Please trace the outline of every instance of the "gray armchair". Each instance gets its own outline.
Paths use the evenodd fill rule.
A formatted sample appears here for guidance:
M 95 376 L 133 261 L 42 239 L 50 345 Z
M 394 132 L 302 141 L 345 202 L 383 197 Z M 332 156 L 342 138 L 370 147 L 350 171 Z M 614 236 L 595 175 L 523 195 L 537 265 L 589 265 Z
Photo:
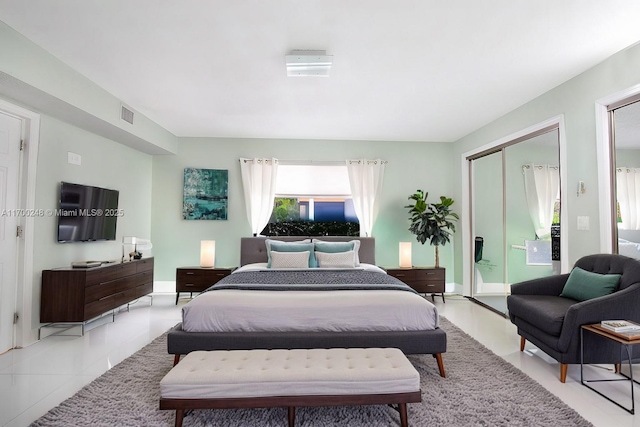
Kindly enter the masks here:
M 517 331 L 521 338 L 520 351 L 524 350 L 527 339 L 561 364 L 560 381 L 565 383 L 568 364 L 580 364 L 580 325 L 598 323 L 602 320 L 613 319 L 630 320 L 640 323 L 640 261 L 620 255 L 611 254 L 586 255 L 574 264 L 586 271 L 603 274 L 622 274 L 617 288 L 613 293 L 584 301 L 578 301 L 560 296 L 570 274 L 546 277 L 527 281 L 511 285 L 511 293 L 506 300 L 510 319 L 517 327 Z M 585 334 L 584 357 L 585 363 L 608 363 L 619 364 L 621 360 L 621 353 L 618 345 L 594 337 L 590 334 Z

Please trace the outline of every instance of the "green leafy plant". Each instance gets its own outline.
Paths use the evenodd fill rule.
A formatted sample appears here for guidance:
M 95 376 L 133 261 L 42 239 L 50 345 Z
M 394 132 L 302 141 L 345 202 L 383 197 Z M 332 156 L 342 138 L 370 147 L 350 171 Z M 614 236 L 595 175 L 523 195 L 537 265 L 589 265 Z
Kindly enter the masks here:
M 409 228 L 410 232 L 415 235 L 417 240 L 423 245 L 428 239 L 430 244 L 435 246 L 435 267 L 439 267 L 439 246 L 449 243 L 453 232 L 455 232 L 455 226 L 454 221 L 459 220 L 459 216 L 451 210 L 454 200 L 441 195 L 439 203 L 428 203 L 428 193 L 418 190 L 407 198 L 414 201 L 414 204 L 405 206 L 409 211 L 411 224 Z

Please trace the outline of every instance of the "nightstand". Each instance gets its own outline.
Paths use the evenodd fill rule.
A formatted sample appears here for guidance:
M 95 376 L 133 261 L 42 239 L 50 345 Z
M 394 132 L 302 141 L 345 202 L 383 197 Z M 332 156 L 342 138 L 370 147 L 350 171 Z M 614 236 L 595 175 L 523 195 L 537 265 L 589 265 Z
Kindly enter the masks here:
M 192 297 L 193 292 L 202 292 L 223 278 L 231 274 L 234 268 L 209 268 L 199 267 L 180 267 L 176 269 L 176 305 L 177 305 L 180 293 L 183 292 L 190 292 Z
M 445 302 L 444 296 L 445 288 L 445 268 L 427 267 L 412 267 L 408 268 L 389 268 L 385 269 L 388 275 L 398 278 L 419 293 L 430 294 L 434 302 L 434 295 L 438 294 L 442 296 L 443 302 Z

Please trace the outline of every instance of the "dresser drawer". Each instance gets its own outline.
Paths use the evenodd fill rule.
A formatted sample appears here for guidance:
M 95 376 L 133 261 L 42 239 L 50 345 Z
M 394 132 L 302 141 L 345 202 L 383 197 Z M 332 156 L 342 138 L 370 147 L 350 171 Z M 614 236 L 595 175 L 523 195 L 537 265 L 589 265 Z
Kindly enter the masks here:
M 433 269 L 421 269 L 415 270 L 416 280 L 420 280 L 432 282 L 440 282 L 445 280 L 445 270 L 441 268 Z
M 97 284 L 86 288 L 85 295 L 85 302 L 87 303 L 101 299 L 105 297 L 137 286 L 137 276 L 131 276 Z
M 115 264 L 97 268 L 88 270 L 86 280 L 86 286 L 91 286 L 100 283 L 108 282 L 118 278 L 135 274 L 137 271 L 137 266 L 138 262 L 128 262 L 130 263 Z
M 410 269 L 388 269 L 387 272 L 388 275 L 395 277 L 402 281 L 406 283 L 409 281 L 414 281 L 416 278 L 416 270 Z
M 139 273 L 148 271 L 152 271 L 154 267 L 154 259 L 152 258 L 145 258 L 147 259 L 142 259 L 137 262 L 136 263 L 136 272 Z
M 176 275 L 176 287 L 178 292 L 196 292 L 203 291 L 231 273 L 231 269 L 188 269 L 178 268 Z
M 413 281 L 407 284 L 415 290 L 420 293 L 443 293 L 445 290 L 444 282 L 439 282 L 417 281 Z

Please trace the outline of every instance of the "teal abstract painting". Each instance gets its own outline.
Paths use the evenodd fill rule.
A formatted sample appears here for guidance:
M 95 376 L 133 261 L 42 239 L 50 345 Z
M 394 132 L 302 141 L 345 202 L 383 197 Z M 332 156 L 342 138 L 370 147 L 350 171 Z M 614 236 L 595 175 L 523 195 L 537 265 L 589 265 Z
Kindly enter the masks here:
M 183 219 L 190 220 L 227 220 L 228 216 L 228 170 L 184 168 L 184 175 L 183 208 Z

